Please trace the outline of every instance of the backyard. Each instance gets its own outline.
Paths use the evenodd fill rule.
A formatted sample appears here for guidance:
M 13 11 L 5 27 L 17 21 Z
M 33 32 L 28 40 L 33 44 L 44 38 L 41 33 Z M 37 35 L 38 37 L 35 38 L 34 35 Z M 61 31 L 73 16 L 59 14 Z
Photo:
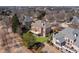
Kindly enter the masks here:
M 48 38 L 49 37 L 37 37 L 36 40 L 36 42 L 41 42 L 42 43 L 47 42 Z

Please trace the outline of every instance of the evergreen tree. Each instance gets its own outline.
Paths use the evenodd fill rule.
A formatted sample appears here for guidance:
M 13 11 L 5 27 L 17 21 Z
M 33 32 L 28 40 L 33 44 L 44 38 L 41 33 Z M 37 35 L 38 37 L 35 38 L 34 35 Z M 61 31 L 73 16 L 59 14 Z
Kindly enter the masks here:
M 18 29 L 19 24 L 19 20 L 16 14 L 15 14 L 12 19 L 12 29 L 14 33 L 16 33 Z

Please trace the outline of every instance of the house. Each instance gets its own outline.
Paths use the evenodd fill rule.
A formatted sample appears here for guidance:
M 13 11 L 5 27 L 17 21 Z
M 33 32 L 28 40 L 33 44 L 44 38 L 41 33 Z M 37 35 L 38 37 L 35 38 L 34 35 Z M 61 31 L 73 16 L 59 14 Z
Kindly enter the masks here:
M 73 16 L 73 18 L 70 23 L 70 24 L 67 25 L 72 28 L 76 28 L 79 29 L 79 17 L 75 16 Z
M 32 22 L 32 18 L 29 16 L 24 16 L 23 26 L 24 25 L 26 25 L 26 23 Z
M 51 24 L 49 22 L 42 20 L 38 20 L 34 22 L 31 24 L 31 32 L 38 35 L 43 36 L 45 37 L 47 33 L 48 34 L 51 30 Z
M 74 52 L 79 52 L 79 29 L 67 28 L 64 29 L 58 33 L 53 35 L 53 38 L 52 43 L 57 47 L 60 49 L 62 50 L 60 51 L 67 52 L 71 52 L 76 53 Z
M 24 27 L 29 29 L 31 27 L 32 19 L 30 16 L 24 16 L 22 23 L 23 26 L 26 26 Z
M 73 24 L 79 24 L 79 17 L 75 16 L 73 16 L 73 18 L 71 22 Z
M 79 29 L 79 25 L 78 27 L 79 23 L 79 17 L 75 16 L 71 17 L 71 19 L 67 19 L 64 23 L 59 24 L 61 27 L 66 28 L 68 27 L 75 28 Z

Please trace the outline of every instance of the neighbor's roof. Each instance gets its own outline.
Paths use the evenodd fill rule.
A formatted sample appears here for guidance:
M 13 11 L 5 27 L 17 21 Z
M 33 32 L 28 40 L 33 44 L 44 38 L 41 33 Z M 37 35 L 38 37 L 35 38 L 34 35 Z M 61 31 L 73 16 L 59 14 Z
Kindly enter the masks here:
M 75 16 L 74 15 L 72 20 L 71 23 L 76 24 L 78 24 L 79 22 L 79 17 Z
M 24 16 L 24 22 L 31 22 L 32 20 L 30 16 Z

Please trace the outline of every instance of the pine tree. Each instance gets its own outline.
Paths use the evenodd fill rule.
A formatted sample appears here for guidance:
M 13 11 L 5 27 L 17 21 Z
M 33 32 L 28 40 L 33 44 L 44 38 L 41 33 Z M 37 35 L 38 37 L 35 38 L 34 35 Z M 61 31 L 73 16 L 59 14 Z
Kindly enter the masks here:
M 12 29 L 14 33 L 16 33 L 18 29 L 19 24 L 19 20 L 16 14 L 15 14 L 12 19 Z

